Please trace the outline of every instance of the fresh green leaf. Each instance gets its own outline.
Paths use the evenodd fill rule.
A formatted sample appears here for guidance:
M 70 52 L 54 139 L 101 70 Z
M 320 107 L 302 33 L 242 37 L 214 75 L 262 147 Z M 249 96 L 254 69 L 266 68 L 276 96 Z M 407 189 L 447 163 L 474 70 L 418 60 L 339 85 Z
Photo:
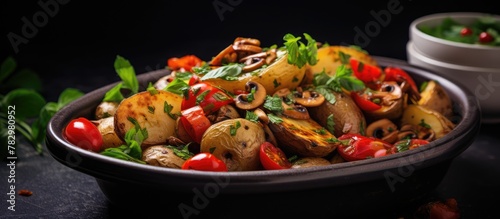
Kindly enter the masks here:
M 212 70 L 202 76 L 201 80 L 205 80 L 215 78 L 220 78 L 222 79 L 231 81 L 232 80 L 237 80 L 237 78 L 242 72 L 243 65 L 241 64 L 230 64 L 228 65 L 222 66 L 218 68 Z
M 23 68 L 13 74 L 4 81 L 6 82 L 2 84 L 2 87 L 0 91 L 7 91 L 19 88 L 24 88 L 36 91 L 37 92 L 41 92 L 42 90 L 42 82 L 39 76 L 35 72 L 30 69 L 26 68 Z
M 13 73 L 17 66 L 17 63 L 13 57 L 9 56 L 3 61 L 0 67 L 0 82 L 1 82 Z
M 16 105 L 16 119 L 21 120 L 38 116 L 40 110 L 46 103 L 45 99 L 38 93 L 32 90 L 21 88 L 10 91 L 10 92 L 5 95 L 3 101 L 5 106 L 12 105 Z
M 84 94 L 84 93 L 77 89 L 73 88 L 67 88 L 63 90 L 59 96 L 58 100 L 58 104 L 59 108 L 57 110 L 79 98 L 83 96 Z
M 188 91 L 190 87 L 185 81 L 180 79 L 176 78 L 165 87 L 164 90 L 180 95 L 182 95 Z
M 133 94 L 137 93 L 139 89 L 139 85 L 134 68 L 133 67 L 128 60 L 118 55 L 115 60 L 114 67 L 117 73 L 122 80 L 123 84 L 122 88 L 131 90 Z
M 124 84 L 120 82 L 112 88 L 107 92 L 106 92 L 104 97 L 103 100 L 105 102 L 121 102 L 124 98 L 123 94 L 121 92 L 122 84 Z

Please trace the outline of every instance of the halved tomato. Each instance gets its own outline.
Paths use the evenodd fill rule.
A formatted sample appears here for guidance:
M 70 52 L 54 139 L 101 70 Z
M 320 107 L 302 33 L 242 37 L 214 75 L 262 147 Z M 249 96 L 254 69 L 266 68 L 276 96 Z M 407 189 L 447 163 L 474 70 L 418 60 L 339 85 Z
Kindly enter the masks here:
M 287 159 L 286 155 L 282 150 L 271 143 L 269 142 L 265 142 L 261 144 L 259 156 L 260 156 L 260 160 L 263 166 L 266 170 L 272 170 L 287 169 L 291 167 L 292 166 L 291 162 Z
M 228 171 L 226 164 L 221 160 L 212 154 L 207 152 L 203 152 L 197 154 L 185 161 L 181 168 L 183 169 L 190 170 L 212 171 L 214 171 L 223 172 Z
M 384 156 L 392 153 L 393 149 L 393 145 L 389 143 L 379 139 L 368 137 L 359 134 L 349 133 L 341 136 L 337 139 L 344 142 L 337 147 L 338 152 L 346 161 L 353 161 L 366 159 L 371 158 Z

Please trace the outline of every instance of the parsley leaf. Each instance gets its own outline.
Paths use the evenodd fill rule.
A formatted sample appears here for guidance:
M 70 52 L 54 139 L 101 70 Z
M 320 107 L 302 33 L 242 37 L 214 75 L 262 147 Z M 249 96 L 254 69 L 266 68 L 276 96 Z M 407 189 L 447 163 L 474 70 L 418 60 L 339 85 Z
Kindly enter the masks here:
M 318 62 L 317 54 L 317 43 L 309 34 L 305 33 L 303 35 L 307 41 L 307 45 L 300 41 L 303 38 L 297 37 L 289 33 L 283 37 L 285 47 L 288 53 L 288 63 L 295 65 L 300 68 L 307 64 L 314 65 Z

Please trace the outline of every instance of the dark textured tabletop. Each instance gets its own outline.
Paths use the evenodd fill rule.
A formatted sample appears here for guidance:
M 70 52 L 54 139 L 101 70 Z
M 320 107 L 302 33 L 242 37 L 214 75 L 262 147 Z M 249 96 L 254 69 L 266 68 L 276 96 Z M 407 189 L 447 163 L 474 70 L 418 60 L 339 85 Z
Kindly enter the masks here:
M 492 1 L 475 1 L 471 4 L 452 1 L 443 1 L 438 5 L 430 1 L 393 0 L 383 1 L 351 1 L 338 3 L 337 7 L 326 7 L 323 1 L 304 1 L 292 4 L 288 1 L 230 1 L 218 0 L 195 3 L 191 1 L 166 1 L 162 3 L 130 3 L 115 1 L 105 5 L 100 2 L 42 0 L 38 2 L 6 1 L 0 8 L 1 23 L 1 59 L 12 55 L 21 67 L 28 67 L 41 74 L 44 86 L 43 95 L 50 101 L 55 101 L 63 88 L 72 87 L 88 92 L 118 80 L 113 68 L 113 61 L 117 54 L 129 59 L 138 73 L 163 68 L 167 58 L 194 53 L 207 60 L 237 36 L 259 37 L 264 44 L 281 42 L 283 34 L 290 32 L 298 35 L 305 32 L 315 36 L 318 41 L 334 44 L 362 43 L 364 48 L 374 55 L 406 60 L 405 46 L 408 41 L 408 28 L 411 21 L 425 14 L 449 11 L 479 11 L 499 14 Z M 109 203 L 93 177 L 74 170 L 56 161 L 45 147 L 41 156 L 19 137 L 14 170 L 8 165 L 10 161 L 3 161 L 0 170 L 0 192 L 2 199 L 0 206 L 0 218 L 121 218 L 141 215 L 132 214 L 130 209 L 122 209 Z M 500 193 L 500 136 L 498 132 L 500 124 L 483 124 L 480 133 L 470 147 L 454 159 L 444 179 L 430 196 L 435 200 L 453 198 L 457 200 L 462 218 L 497 218 Z M 9 210 L 9 178 L 15 178 L 15 193 L 22 189 L 32 191 L 32 196 L 15 195 L 15 211 Z M 414 209 L 385 217 L 409 217 Z M 359 37 L 367 32 L 371 35 L 360 41 Z M 36 26 L 28 31 L 26 22 Z

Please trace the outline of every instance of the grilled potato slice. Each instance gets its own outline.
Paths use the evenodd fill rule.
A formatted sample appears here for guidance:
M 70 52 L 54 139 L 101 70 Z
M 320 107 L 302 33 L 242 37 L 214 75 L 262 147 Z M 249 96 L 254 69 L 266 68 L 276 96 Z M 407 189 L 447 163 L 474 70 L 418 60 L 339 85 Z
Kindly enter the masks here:
M 407 106 L 404 111 L 401 120 L 401 124 L 428 125 L 435 133 L 436 139 L 440 138 L 452 131 L 456 125 L 449 120 L 440 113 L 434 110 L 425 107 L 420 105 L 411 104 Z
M 344 54 L 349 56 L 366 64 L 374 65 L 378 65 L 375 59 L 365 51 L 354 47 L 336 45 L 320 47 L 317 52 L 318 62 L 313 66 L 307 65 L 306 68 L 307 68 L 305 77 L 303 81 L 304 84 L 311 84 L 314 74 L 321 73 L 324 69 L 326 74 L 331 75 L 335 75 L 336 71 L 339 66 L 343 64 L 341 55 Z M 345 65 L 350 66 L 351 65 Z
M 159 90 L 155 93 L 147 91 L 140 92 L 122 101 L 119 105 L 114 116 L 115 131 L 120 138 L 123 139 L 127 131 L 135 126 L 135 122 L 142 128 L 146 129 L 148 133 L 148 137 L 143 141 L 142 146 L 143 148 L 148 146 L 165 144 L 169 136 L 175 136 L 176 121 L 173 115 L 179 114 L 181 106 L 182 98 L 181 96 L 167 91 Z
M 332 152 L 337 148 L 338 144 L 336 140 L 336 137 L 315 121 L 311 119 L 302 120 L 289 118 L 281 115 L 282 122 L 278 123 L 270 123 L 269 125 L 277 140 L 279 147 L 283 149 L 286 152 L 300 156 L 307 157 L 324 157 Z
M 452 105 L 452 101 L 443 87 L 436 81 L 430 80 L 427 84 L 424 89 L 421 93 L 421 98 L 418 102 L 418 105 L 421 105 L 429 109 L 434 110 L 440 113 L 444 116 L 450 119 L 453 114 Z

